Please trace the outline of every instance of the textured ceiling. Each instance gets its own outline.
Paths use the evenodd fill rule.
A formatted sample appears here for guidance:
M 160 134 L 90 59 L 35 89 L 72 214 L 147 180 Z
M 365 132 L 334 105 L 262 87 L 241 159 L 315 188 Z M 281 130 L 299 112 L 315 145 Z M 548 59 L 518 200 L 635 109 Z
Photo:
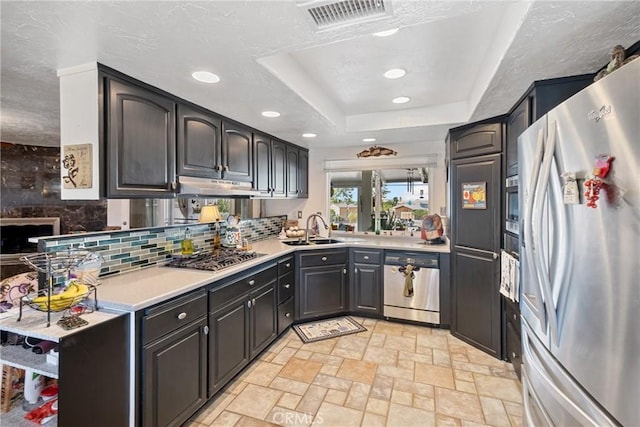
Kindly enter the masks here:
M 385 18 L 318 32 L 298 1 L 257 1 L 157 2 L 144 1 L 122 2 L 0 2 L 1 26 L 1 141 L 54 146 L 59 144 L 59 104 L 57 69 L 97 61 L 222 114 L 289 141 L 308 146 L 369 146 L 361 138 L 374 136 L 379 144 L 441 142 L 450 126 L 507 112 L 533 80 L 592 72 L 607 62 L 614 44 L 628 46 L 640 39 L 640 2 L 548 1 L 387 1 L 392 13 Z M 223 78 L 217 85 L 205 85 L 190 78 L 192 71 L 207 69 Z M 393 66 L 407 69 L 406 77 L 396 80 L 383 79 L 382 73 Z M 401 31 L 387 38 L 373 37 L 373 32 L 399 27 Z M 264 110 L 280 110 L 282 117 L 270 120 L 259 115 Z M 390 99 L 402 95 L 412 97 L 410 104 L 391 104 Z M 303 131 L 319 134 L 313 141 L 301 138 Z

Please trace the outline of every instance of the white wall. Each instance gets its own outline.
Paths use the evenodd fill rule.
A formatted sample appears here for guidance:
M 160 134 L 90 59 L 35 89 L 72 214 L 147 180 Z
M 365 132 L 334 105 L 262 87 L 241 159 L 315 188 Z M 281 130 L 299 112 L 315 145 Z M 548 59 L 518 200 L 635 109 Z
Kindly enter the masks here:
M 324 169 L 324 160 L 351 160 L 356 159 L 356 153 L 367 147 L 363 146 L 352 147 L 310 148 L 309 155 L 309 199 L 288 199 L 265 200 L 265 216 L 286 215 L 291 219 L 297 218 L 297 212 L 302 210 L 302 217 L 304 221 L 310 213 L 320 212 L 327 219 L 328 215 L 329 181 Z M 429 196 L 430 212 L 439 214 L 445 206 L 445 195 L 446 177 L 444 157 L 445 151 L 444 141 L 432 141 L 430 142 L 403 144 L 379 144 L 399 152 L 397 157 L 425 157 L 437 155 L 437 166 L 429 169 L 430 192 Z

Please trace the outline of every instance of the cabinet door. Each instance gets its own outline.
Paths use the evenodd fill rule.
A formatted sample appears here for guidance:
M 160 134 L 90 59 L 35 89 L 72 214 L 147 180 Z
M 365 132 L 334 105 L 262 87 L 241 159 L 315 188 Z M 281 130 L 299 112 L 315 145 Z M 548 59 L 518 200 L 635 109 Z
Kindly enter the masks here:
M 368 264 L 357 263 L 353 263 L 353 273 L 351 285 L 351 291 L 350 308 L 352 311 L 377 314 L 381 313 L 381 286 L 382 278 L 381 273 L 382 271 L 381 266 Z
M 299 151 L 297 147 L 287 146 L 286 148 L 287 170 L 287 197 L 298 197 L 299 191 L 298 171 Z
M 452 159 L 455 159 L 502 152 L 502 122 L 496 123 L 488 123 L 472 125 L 461 129 L 455 129 L 451 130 L 451 144 L 450 151 Z
M 177 167 L 178 175 L 183 175 L 210 178 L 221 178 L 221 119 L 215 116 L 182 104 L 178 106 Z
M 108 196 L 113 197 L 139 196 L 158 197 L 171 197 L 175 190 L 175 105 L 173 101 L 151 91 L 116 80 L 106 78 L 107 103 L 106 130 L 108 190 Z
M 209 337 L 209 396 L 213 395 L 248 364 L 250 355 L 249 350 L 249 318 L 248 297 L 243 297 L 209 315 L 210 332 Z
M 250 310 L 250 356 L 253 357 L 272 342 L 277 337 L 277 308 L 276 279 L 268 285 L 250 294 L 251 305 Z
M 298 305 L 296 308 L 299 312 L 298 319 L 312 318 L 324 315 L 337 314 L 343 312 L 347 309 L 346 300 L 346 267 L 343 263 L 339 265 L 330 265 L 315 267 L 300 268 L 300 276 L 298 282 L 300 291 L 295 294 L 298 299 Z
M 241 126 L 225 122 L 224 121 L 223 126 L 222 157 L 223 169 L 222 174 L 223 178 L 235 181 L 249 182 L 253 182 L 253 148 L 252 135 L 251 131 Z
M 513 110 L 508 119 L 506 129 L 507 134 L 506 138 L 507 142 L 506 147 L 506 176 L 509 177 L 517 175 L 518 171 L 517 162 L 518 164 L 517 147 L 517 139 L 522 132 L 524 132 L 531 123 L 530 118 L 530 108 L 531 98 L 527 97 Z
M 258 134 L 254 134 L 254 183 L 253 187 L 262 194 L 269 195 L 271 194 L 271 142 L 269 138 Z
M 180 425 L 190 417 L 207 399 L 206 390 L 207 349 L 205 328 L 207 323 L 205 317 L 187 327 L 180 329 L 153 343 L 144 347 L 143 352 L 144 363 L 143 372 L 143 426 L 157 426 Z
M 285 196 L 287 188 L 286 189 L 287 183 L 286 179 L 287 173 L 287 163 L 286 146 L 284 143 L 276 141 L 272 141 L 272 179 L 271 183 L 272 189 L 272 195 L 277 196 Z
M 299 151 L 298 170 L 298 191 L 299 189 L 298 198 L 308 198 L 308 151 L 300 149 Z

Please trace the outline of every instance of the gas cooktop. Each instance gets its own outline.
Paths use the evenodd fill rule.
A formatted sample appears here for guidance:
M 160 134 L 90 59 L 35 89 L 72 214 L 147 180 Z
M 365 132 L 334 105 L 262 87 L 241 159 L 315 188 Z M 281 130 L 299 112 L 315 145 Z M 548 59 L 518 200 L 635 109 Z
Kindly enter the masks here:
M 220 270 L 264 255 L 255 252 L 239 251 L 232 249 L 224 248 L 222 249 L 213 251 L 187 257 L 183 256 L 175 258 L 165 265 L 169 267 L 186 268 L 214 271 Z

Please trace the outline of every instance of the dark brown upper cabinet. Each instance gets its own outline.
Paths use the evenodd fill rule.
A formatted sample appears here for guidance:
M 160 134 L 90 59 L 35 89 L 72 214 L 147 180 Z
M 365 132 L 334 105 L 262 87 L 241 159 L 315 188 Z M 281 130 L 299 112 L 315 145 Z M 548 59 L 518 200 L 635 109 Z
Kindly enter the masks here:
M 298 170 L 298 198 L 308 198 L 308 151 L 304 149 L 299 149 Z
M 221 144 L 222 122 L 220 118 L 203 110 L 179 103 L 177 113 L 178 117 L 177 124 L 178 128 L 177 137 L 177 175 L 211 178 L 222 178 Z
M 272 143 L 270 138 L 260 134 L 254 134 L 254 189 L 265 195 L 272 195 L 272 150 L 271 145 Z
M 456 159 L 488 154 L 499 153 L 502 151 L 503 136 L 503 124 L 494 122 L 484 123 L 480 122 L 455 128 L 450 130 L 450 151 L 451 159 Z
M 222 177 L 234 181 L 249 182 L 253 182 L 253 140 L 251 130 L 241 125 L 225 121 L 223 122 L 222 143 Z
M 287 197 L 298 197 L 299 193 L 298 169 L 299 157 L 299 151 L 297 147 L 293 146 L 287 145 L 286 149 L 287 169 Z
M 272 178 L 271 187 L 273 196 L 284 197 L 287 193 L 287 169 L 288 165 L 287 160 L 287 146 L 285 143 L 278 141 L 272 141 L 271 147 L 272 159 L 271 157 L 272 172 L 271 176 Z
M 112 77 L 104 77 L 105 88 L 104 92 L 106 116 L 104 124 L 107 158 L 107 197 L 126 198 L 143 194 L 157 198 L 174 197 L 176 185 L 175 177 L 176 123 L 176 102 L 145 88 Z

